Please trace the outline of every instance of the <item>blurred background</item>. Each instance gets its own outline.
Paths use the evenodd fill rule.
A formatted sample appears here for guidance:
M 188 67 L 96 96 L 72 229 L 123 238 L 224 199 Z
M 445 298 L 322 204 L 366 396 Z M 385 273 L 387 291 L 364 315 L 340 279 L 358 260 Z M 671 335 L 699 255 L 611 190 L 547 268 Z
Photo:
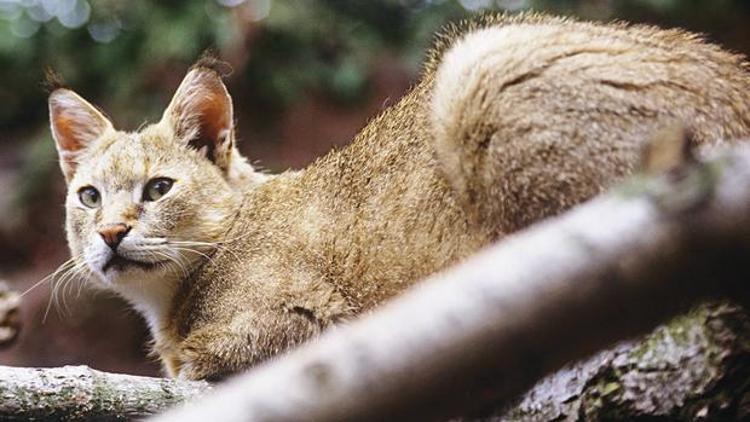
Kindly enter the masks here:
M 145 122 L 156 122 L 190 64 L 207 48 L 213 49 L 234 68 L 226 83 L 234 97 L 240 149 L 256 164 L 273 172 L 302 167 L 334 146 L 346 144 L 371 116 L 394 102 L 417 80 L 420 64 L 434 32 L 444 23 L 488 10 L 538 10 L 604 21 L 619 19 L 694 30 L 734 51 L 750 54 L 750 2 L 743 0 L 199 0 L 0 0 L 0 276 L 15 290 L 26 291 L 69 257 L 63 230 L 65 188 L 47 122 L 46 94 L 42 85 L 45 67 L 54 68 L 80 94 L 105 110 L 119 129 L 134 130 Z M 121 301 L 104 293 L 92 293 L 77 279 L 59 287 L 57 304 L 50 305 L 52 285 L 44 281 L 24 296 L 20 315 L 23 326 L 20 337 L 10 346 L 0 350 L 0 364 L 34 366 L 86 364 L 102 370 L 157 375 L 160 367 L 147 353 L 148 333 L 140 318 Z

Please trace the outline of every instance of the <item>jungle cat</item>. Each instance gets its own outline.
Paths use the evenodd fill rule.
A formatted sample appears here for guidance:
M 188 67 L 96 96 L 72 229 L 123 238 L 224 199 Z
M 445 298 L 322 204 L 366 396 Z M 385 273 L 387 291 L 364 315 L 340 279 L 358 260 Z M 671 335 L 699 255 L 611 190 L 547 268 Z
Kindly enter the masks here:
M 66 229 L 74 263 L 93 280 L 123 296 L 146 318 L 154 338 L 154 348 L 170 375 L 190 379 L 218 379 L 246 368 L 319 334 L 326 328 L 370 310 L 426 276 L 461 260 L 491 242 L 597 194 L 634 169 L 643 141 L 670 120 L 686 121 L 696 141 L 705 145 L 750 135 L 750 78 L 745 60 L 684 31 L 622 24 L 599 24 L 533 14 L 486 16 L 444 28 L 429 53 L 419 83 L 397 103 L 370 121 L 347 147 L 329 153 L 302 170 L 270 175 L 256 171 L 236 149 L 232 100 L 210 60 L 200 61 L 188 72 L 160 120 L 136 132 L 117 131 L 103 114 L 68 88 L 55 89 L 49 96 L 51 127 L 68 187 Z

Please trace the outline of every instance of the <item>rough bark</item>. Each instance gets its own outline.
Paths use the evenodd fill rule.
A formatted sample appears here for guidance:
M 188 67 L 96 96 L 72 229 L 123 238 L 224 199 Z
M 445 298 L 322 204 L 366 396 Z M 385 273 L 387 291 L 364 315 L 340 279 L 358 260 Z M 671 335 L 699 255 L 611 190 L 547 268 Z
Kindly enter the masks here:
M 20 368 L 0 366 L 0 420 L 130 420 L 152 415 L 209 390 L 209 384 L 204 382 L 192 382 L 100 372 L 84 366 L 68 366 L 60 368 Z
M 750 320 L 745 311 L 739 307 L 726 304 L 713 304 L 699 307 L 688 314 L 678 317 L 637 341 L 623 342 L 584 361 L 565 368 L 541 381 L 509 410 L 487 419 L 493 421 L 518 421 L 639 420 L 663 419 L 684 421 L 707 420 L 747 420 L 750 416 Z
M 451 270 L 436 276 L 365 318 L 325 334 L 320 338 L 217 389 L 217 393 L 162 416 L 161 421 L 200 421 L 220 415 L 224 421 L 351 420 L 406 420 L 443 418 L 471 412 L 490 403 L 507 403 L 547 374 L 617 341 L 643 332 L 705 298 L 724 290 L 745 294 L 750 264 L 746 258 L 750 252 L 750 147 L 736 147 L 731 154 L 720 154 L 704 164 L 690 162 L 659 176 L 633 179 L 624 187 L 495 245 Z M 607 384 L 607 374 L 592 378 L 605 385 L 586 402 L 608 399 L 625 381 Z

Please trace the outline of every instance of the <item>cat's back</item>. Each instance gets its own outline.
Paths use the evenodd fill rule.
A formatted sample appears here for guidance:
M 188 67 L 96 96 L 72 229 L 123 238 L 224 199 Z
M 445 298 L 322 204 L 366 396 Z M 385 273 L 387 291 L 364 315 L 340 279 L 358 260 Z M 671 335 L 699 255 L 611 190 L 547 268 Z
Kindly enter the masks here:
M 487 234 L 473 229 L 440 172 L 435 160 L 428 116 L 431 85 L 423 81 L 397 103 L 386 109 L 368 123 L 348 146 L 331 152 L 284 182 L 284 195 L 277 186 L 269 190 L 269 194 L 280 199 L 268 219 L 267 227 L 273 227 L 276 249 L 292 262 L 286 268 L 306 267 L 308 271 L 335 288 L 356 312 L 371 308 L 402 291 L 416 281 L 469 255 L 488 242 Z
M 701 143 L 747 134 L 750 120 L 750 82 L 741 57 L 726 52 L 685 31 L 619 24 L 597 24 L 532 14 L 511 16 L 490 15 L 447 28 L 431 50 L 420 82 L 398 102 L 371 120 L 348 146 L 325 155 L 300 172 L 285 173 L 261 189 L 249 193 L 240 227 L 232 236 L 243 236 L 229 260 L 230 273 L 284 280 L 311 274 L 336 287 L 356 309 L 369 308 L 402 290 L 410 284 L 465 257 L 491 241 L 546 216 L 553 215 L 604 190 L 634 168 L 642 142 L 662 125 L 679 118 L 689 123 Z

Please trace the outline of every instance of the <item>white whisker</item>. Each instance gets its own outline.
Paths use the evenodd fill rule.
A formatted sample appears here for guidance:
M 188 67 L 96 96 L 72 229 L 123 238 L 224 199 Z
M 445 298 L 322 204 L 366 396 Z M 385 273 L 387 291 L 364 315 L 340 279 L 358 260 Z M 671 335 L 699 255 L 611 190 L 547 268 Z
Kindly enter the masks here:
M 53 273 L 50 279 L 52 282 L 52 287 L 50 297 L 43 318 L 42 322 L 45 323 L 53 303 L 55 304 L 55 307 L 60 314 L 67 313 L 69 314 L 70 310 L 65 299 L 66 287 L 70 282 L 78 276 L 83 275 L 81 270 L 87 267 L 84 262 L 76 262 L 71 266 L 60 272 L 61 268 Z M 62 294 L 62 308 L 60 305 L 60 300 L 57 295 L 61 292 Z M 72 259 L 66 262 L 66 267 L 74 260 Z

